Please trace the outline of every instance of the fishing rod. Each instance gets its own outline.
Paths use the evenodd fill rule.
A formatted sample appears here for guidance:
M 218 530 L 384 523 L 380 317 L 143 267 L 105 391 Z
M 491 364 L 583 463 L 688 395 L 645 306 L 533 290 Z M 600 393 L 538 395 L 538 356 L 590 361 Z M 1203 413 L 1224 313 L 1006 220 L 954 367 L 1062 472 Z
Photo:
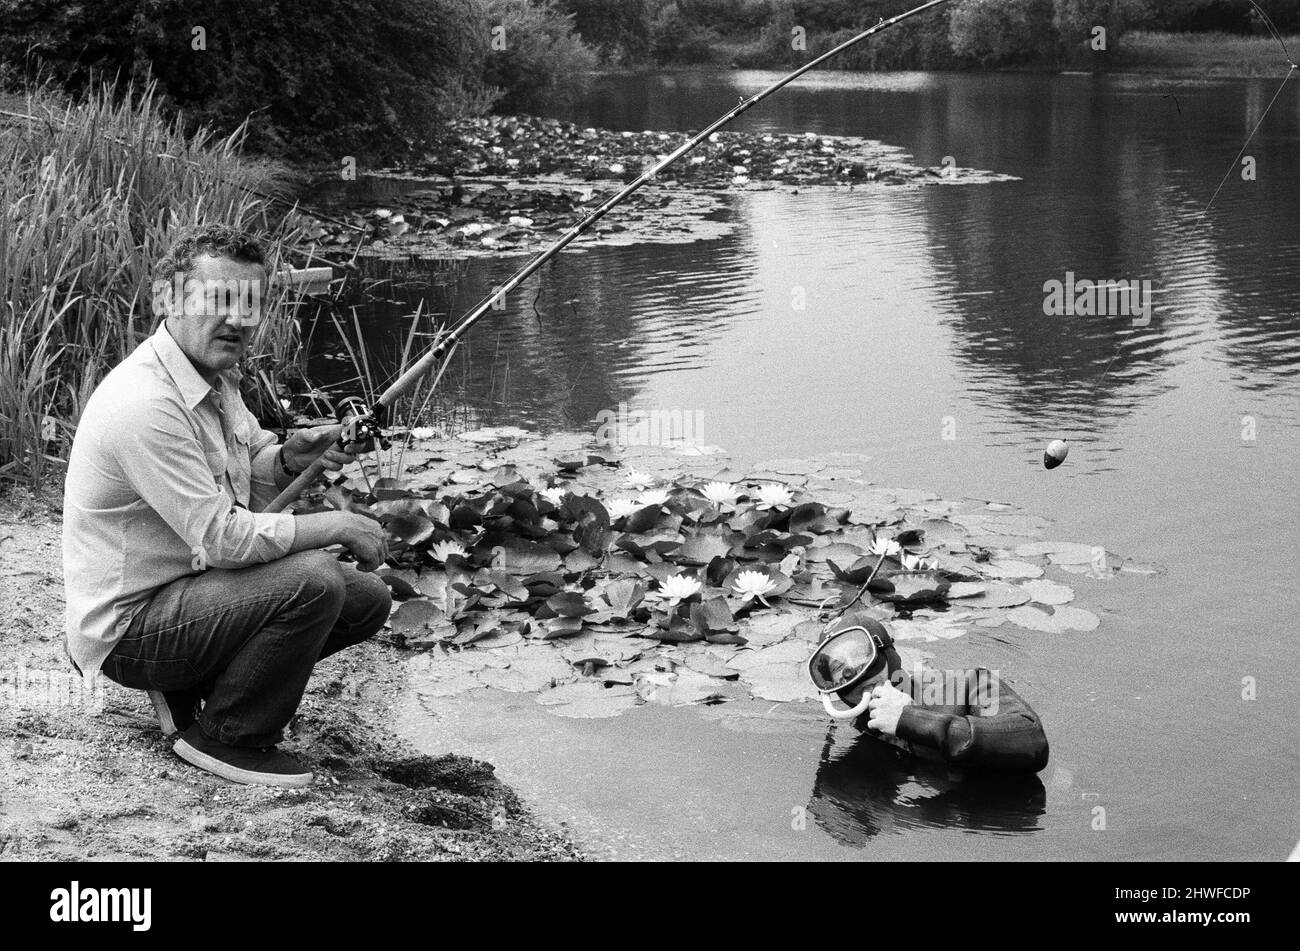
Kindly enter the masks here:
M 446 358 L 468 331 L 508 294 L 611 211 L 668 167 L 746 111 L 806 73 L 868 38 L 944 3 L 949 0 L 929 0 L 915 8 L 878 23 L 810 61 L 734 107 L 658 162 L 601 204 L 481 301 L 435 343 L 428 352 L 383 392 L 369 410 L 354 400 L 349 407 L 356 415 L 339 420 L 345 424 L 338 441 L 339 449 L 350 443 L 364 443 L 381 437 L 387 410 L 394 402 L 416 385 L 433 367 Z M 266 507 L 266 512 L 279 512 L 295 500 L 324 470 L 323 455 L 315 461 Z

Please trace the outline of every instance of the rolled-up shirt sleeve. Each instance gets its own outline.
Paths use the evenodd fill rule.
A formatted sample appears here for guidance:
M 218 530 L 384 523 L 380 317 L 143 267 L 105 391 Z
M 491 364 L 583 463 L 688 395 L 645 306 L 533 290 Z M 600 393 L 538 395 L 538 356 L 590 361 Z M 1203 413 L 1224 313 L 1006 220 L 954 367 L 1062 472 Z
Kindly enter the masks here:
M 127 480 L 145 503 L 210 567 L 233 568 L 275 560 L 290 553 L 295 537 L 295 521 L 291 515 L 254 512 L 234 504 L 214 479 L 202 446 L 190 423 L 175 405 L 157 400 L 129 405 L 121 415 L 119 431 L 111 441 L 116 460 Z M 265 454 L 269 447 L 263 446 L 253 457 Z

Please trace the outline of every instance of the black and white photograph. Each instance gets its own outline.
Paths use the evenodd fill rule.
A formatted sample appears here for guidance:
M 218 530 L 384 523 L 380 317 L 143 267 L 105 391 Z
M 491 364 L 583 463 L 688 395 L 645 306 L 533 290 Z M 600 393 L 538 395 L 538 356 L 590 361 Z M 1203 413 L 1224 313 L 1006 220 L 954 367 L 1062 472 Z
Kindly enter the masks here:
M 0 860 L 14 872 L 41 863 L 39 920 L 149 931 L 175 901 L 113 886 L 112 868 L 165 888 L 161 867 L 214 867 L 205 890 L 280 863 L 313 863 L 334 881 L 362 880 L 374 863 L 868 863 L 891 879 L 915 863 L 1033 863 L 1077 867 L 1092 889 L 1068 899 L 1117 933 L 1149 923 L 1237 940 L 1263 919 L 1236 864 L 1300 861 L 1295 478 L 1300 466 L 1300 0 L 0 0 Z M 1207 863 L 1214 875 L 1141 872 L 1142 863 Z M 996 871 L 969 886 L 999 895 Z

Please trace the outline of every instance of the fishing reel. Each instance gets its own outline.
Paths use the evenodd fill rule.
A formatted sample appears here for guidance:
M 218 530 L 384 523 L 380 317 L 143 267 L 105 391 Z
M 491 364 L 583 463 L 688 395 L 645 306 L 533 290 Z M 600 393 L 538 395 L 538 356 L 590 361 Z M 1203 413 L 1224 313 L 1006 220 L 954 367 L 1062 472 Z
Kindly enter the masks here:
M 390 445 L 383 427 L 386 421 L 386 408 L 380 403 L 375 410 L 371 410 L 361 399 L 354 397 L 348 397 L 340 402 L 336 411 L 337 417 L 343 428 L 338 440 L 340 448 L 351 446 L 356 453 L 371 452 L 377 447 L 385 450 L 389 449 Z

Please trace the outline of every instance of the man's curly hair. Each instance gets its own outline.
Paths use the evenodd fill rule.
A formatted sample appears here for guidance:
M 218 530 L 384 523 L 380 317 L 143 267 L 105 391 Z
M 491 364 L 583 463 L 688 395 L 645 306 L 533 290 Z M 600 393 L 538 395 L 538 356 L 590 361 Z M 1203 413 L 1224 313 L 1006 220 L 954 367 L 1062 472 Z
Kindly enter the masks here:
M 209 224 L 188 229 L 181 234 L 158 264 L 158 279 L 170 282 L 178 273 L 187 274 L 193 269 L 195 259 L 205 254 L 263 266 L 268 266 L 261 243 L 251 234 L 225 224 Z

